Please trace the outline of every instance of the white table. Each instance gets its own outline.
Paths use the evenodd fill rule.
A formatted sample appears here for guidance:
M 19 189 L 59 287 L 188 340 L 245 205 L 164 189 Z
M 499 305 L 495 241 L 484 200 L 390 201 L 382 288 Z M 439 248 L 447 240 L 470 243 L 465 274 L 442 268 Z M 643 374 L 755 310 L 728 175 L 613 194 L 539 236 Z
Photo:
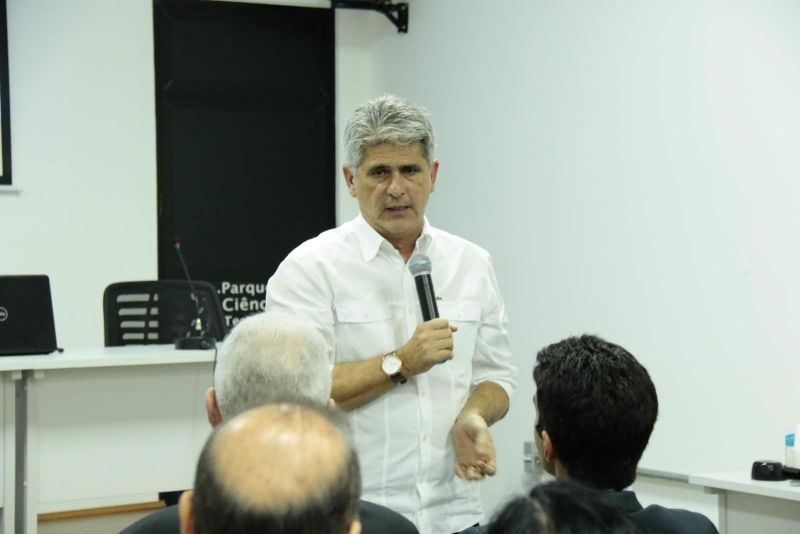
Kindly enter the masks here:
M 706 491 L 720 494 L 720 534 L 756 533 L 760 534 L 781 534 L 800 531 L 800 486 L 794 486 L 788 481 L 770 482 L 750 480 L 750 471 L 738 471 L 734 472 L 689 475 L 689 483 L 705 487 Z
M 213 351 L 176 351 L 172 346 L 150 345 L 66 350 L 63 354 L 1 357 L 3 417 L 2 454 L 4 481 L 2 489 L 3 532 L 36 533 L 38 513 L 155 501 L 159 492 L 192 488 L 196 460 L 210 430 L 204 409 L 204 393 L 212 382 Z

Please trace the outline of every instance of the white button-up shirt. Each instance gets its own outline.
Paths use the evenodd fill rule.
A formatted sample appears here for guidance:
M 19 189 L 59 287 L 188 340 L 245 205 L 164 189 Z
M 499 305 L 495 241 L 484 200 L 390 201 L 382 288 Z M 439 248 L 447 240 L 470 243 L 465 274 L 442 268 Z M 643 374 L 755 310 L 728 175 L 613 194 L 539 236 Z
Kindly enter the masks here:
M 363 499 L 389 507 L 413 521 L 422 534 L 454 533 L 475 523 L 483 517 L 477 483 L 459 480 L 453 472 L 456 464 L 451 435 L 451 427 L 473 388 L 488 380 L 500 385 L 511 398 L 515 386 L 505 309 L 488 253 L 474 244 L 430 226 L 426 220 L 415 250 L 432 258 L 432 278 L 440 316 L 455 324 L 453 359 L 394 387 L 382 396 L 350 412 L 355 446 L 360 460 L 363 482 Z M 331 364 L 358 361 L 384 355 L 406 344 L 422 318 L 414 280 L 399 252 L 360 216 L 303 244 L 290 253 L 267 284 L 267 308 L 298 315 L 316 325 L 329 344 Z

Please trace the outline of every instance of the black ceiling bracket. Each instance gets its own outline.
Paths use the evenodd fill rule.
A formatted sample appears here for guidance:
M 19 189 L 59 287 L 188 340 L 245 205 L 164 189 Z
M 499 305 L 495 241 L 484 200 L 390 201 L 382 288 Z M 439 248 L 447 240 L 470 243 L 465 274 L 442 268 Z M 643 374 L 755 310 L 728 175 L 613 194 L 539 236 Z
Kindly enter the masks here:
M 392 0 L 332 0 L 332 8 L 362 9 L 378 11 L 384 14 L 395 26 L 399 33 L 408 33 L 408 18 L 409 6 L 408 2 L 403 2 L 393 3 Z

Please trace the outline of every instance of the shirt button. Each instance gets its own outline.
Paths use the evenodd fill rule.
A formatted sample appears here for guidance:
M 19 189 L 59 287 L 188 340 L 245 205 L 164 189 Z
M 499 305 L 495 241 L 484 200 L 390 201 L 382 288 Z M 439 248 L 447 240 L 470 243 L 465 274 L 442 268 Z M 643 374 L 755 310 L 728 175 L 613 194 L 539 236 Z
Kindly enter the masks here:
M 423 433 L 422 436 L 421 435 L 423 441 L 426 441 L 427 439 L 427 434 Z

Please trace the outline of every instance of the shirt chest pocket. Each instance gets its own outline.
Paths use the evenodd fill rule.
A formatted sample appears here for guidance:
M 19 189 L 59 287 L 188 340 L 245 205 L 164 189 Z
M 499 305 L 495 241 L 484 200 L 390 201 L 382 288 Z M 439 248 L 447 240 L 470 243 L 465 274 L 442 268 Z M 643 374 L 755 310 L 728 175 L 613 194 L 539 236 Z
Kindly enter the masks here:
M 480 303 L 473 301 L 443 301 L 437 302 L 440 317 L 446 319 L 452 324 L 458 327 L 458 331 L 453 334 L 454 344 L 454 362 L 458 368 L 471 368 L 471 364 L 475 351 L 478 331 L 482 314 L 482 309 Z
M 391 310 L 389 306 L 378 302 L 370 301 L 347 301 L 335 306 L 336 353 L 335 357 L 336 362 L 357 361 L 388 353 L 397 348 Z

